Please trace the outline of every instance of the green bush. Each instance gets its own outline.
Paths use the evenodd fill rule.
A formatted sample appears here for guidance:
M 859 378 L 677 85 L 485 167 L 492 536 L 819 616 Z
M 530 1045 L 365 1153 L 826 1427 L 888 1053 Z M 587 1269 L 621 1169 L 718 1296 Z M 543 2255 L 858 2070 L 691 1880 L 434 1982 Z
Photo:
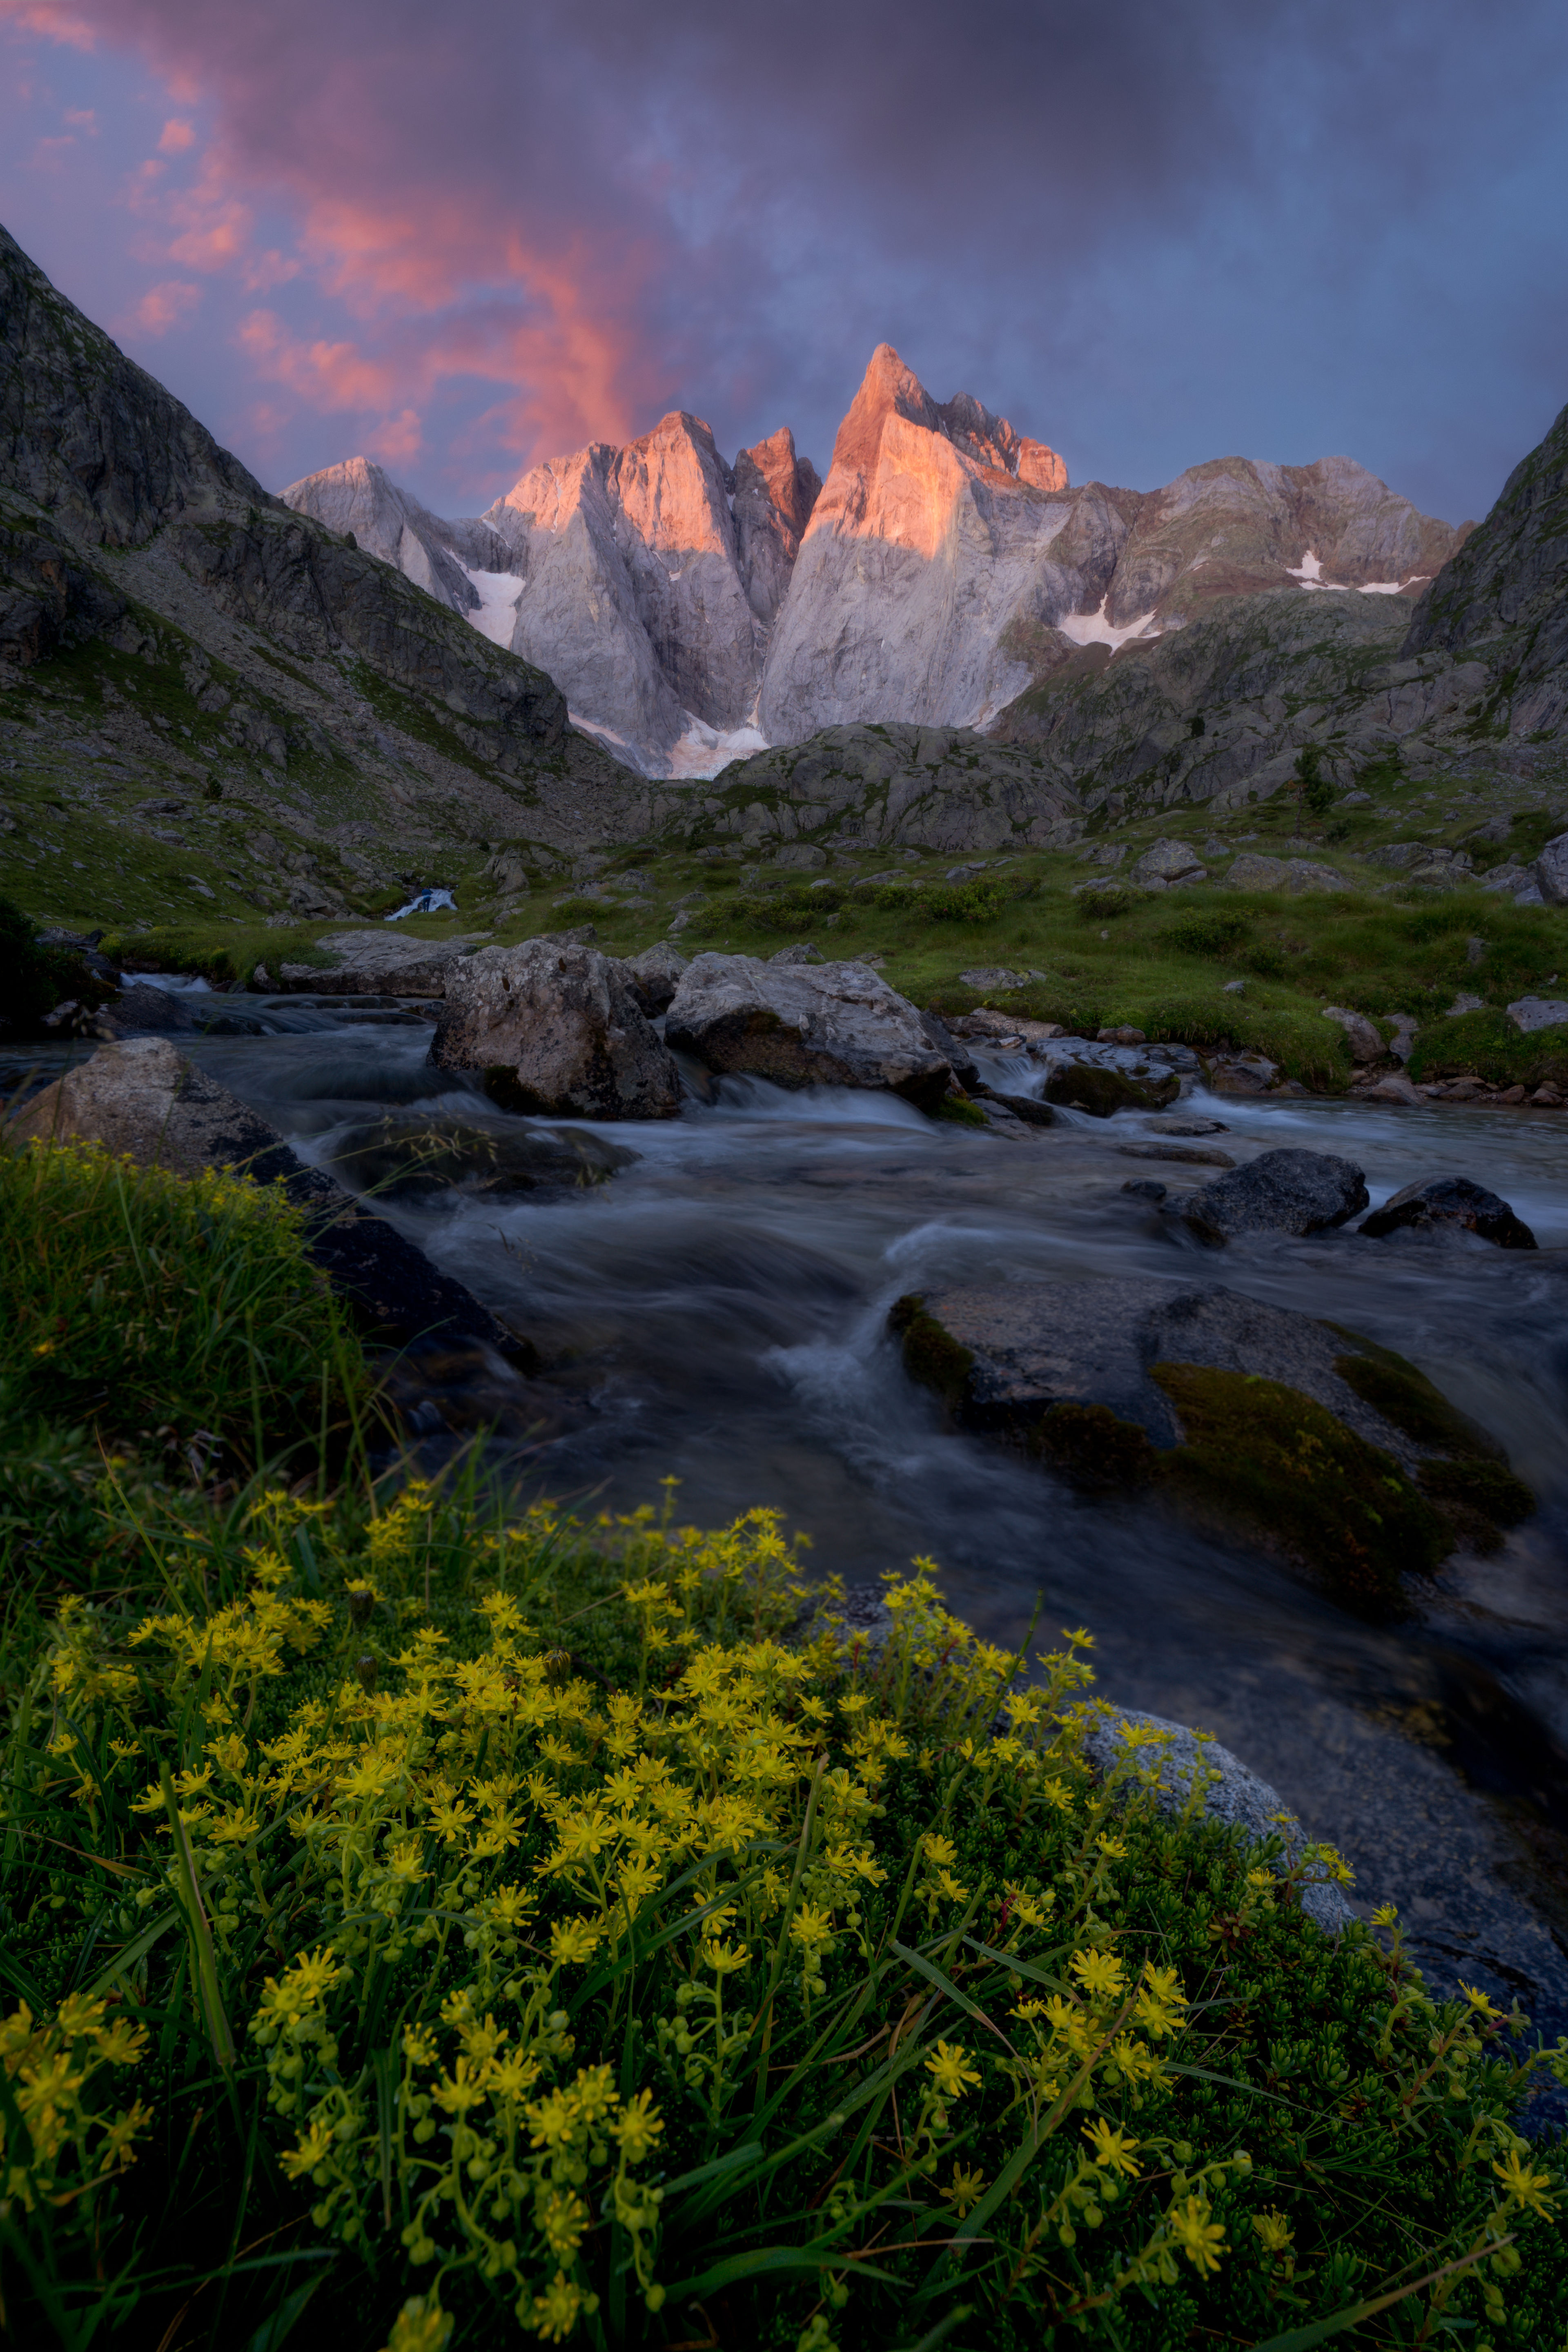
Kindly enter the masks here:
M 1246 914 L 1220 909 L 1202 909 L 1183 916 L 1163 928 L 1158 936 L 1160 944 L 1176 953 L 1215 959 L 1226 957 L 1249 936 L 1250 918 Z

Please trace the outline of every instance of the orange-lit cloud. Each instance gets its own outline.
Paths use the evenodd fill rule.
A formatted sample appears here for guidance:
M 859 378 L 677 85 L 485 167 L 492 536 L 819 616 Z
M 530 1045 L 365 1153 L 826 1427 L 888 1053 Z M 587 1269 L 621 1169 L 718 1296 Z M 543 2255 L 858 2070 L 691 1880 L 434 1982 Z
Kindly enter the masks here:
M 187 282 L 173 280 L 155 285 L 142 296 L 132 312 L 120 325 L 117 331 L 123 333 L 137 332 L 145 337 L 159 337 L 184 320 L 199 307 L 202 298 L 201 288 Z

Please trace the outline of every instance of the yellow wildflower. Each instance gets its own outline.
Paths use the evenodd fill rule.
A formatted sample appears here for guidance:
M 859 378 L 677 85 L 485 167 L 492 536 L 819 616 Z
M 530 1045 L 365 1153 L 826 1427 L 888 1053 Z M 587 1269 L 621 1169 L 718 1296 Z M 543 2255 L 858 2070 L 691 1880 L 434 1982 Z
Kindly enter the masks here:
M 1137 2179 L 1139 2168 L 1132 2156 L 1142 2144 L 1100 2116 L 1082 2126 L 1090 2145 L 1091 2159 L 1099 2169 Z
M 1211 2209 L 1207 2201 L 1193 2194 L 1181 2203 L 1173 2204 L 1168 2218 L 1173 2238 L 1201 2275 L 1207 2275 L 1220 2269 L 1219 2254 L 1226 2250 L 1224 2227 L 1210 2221 Z
M 940 2038 L 925 2062 L 926 2070 L 931 2074 L 939 2091 L 946 2098 L 961 2097 L 968 2087 L 977 2086 L 982 2079 L 979 2072 L 968 2065 L 968 2053 L 960 2045 L 952 2045 Z

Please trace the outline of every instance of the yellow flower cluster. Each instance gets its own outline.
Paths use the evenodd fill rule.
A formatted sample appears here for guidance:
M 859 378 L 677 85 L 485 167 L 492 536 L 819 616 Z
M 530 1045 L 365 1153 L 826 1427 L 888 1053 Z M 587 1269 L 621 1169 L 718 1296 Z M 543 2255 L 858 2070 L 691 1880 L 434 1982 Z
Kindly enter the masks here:
M 6 2079 L 7 2099 L 0 2104 L 0 2173 L 5 2200 L 15 2200 L 30 2214 L 39 2206 L 67 2203 L 132 2162 L 135 2140 L 151 2122 L 151 2111 L 139 2102 L 114 2114 L 100 2105 L 105 2071 L 137 2064 L 146 2047 L 146 2032 L 121 2016 L 111 2015 L 104 2000 L 79 1994 L 66 1997 L 52 2015 L 36 2018 L 26 2001 L 0 2023 L 0 2069 Z M 23 2130 L 11 2134 L 6 2118 L 13 2112 Z

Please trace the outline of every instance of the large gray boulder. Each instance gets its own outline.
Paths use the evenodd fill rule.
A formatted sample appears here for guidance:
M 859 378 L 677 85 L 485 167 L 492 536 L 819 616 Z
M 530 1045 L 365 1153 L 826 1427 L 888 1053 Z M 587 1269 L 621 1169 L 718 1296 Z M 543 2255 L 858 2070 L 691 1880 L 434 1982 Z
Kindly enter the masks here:
M 1522 1034 L 1531 1034 L 1539 1030 L 1568 1024 L 1568 1001 L 1547 999 L 1533 995 L 1527 995 L 1510 1003 L 1506 1009 L 1509 1017 Z
M 481 1071 L 490 1097 L 504 1108 L 546 1116 L 616 1119 L 672 1118 L 679 1108 L 679 1081 L 675 1063 L 642 1010 L 625 966 L 592 948 L 536 940 L 514 948 L 489 947 L 457 961 L 448 969 L 444 1003 L 428 1057 L 434 1067 Z
M 950 1058 L 932 1043 L 924 1018 L 914 1006 L 864 964 L 778 965 L 745 956 L 708 953 L 698 956 L 687 969 L 667 1017 L 666 1036 L 671 1046 L 689 1053 L 717 1072 L 752 1075 L 792 1088 L 821 1084 L 893 1092 L 921 1108 L 932 1110 L 949 1087 L 952 1073 Z
M 1263 1154 L 1247 1165 L 1226 1173 L 1191 1195 L 1183 1213 L 1189 1226 L 1207 1241 L 1222 1244 L 1234 1235 L 1265 1232 L 1303 1235 L 1340 1226 L 1369 1203 L 1363 1172 L 1349 1161 L 1332 1155 L 1287 1147 Z

